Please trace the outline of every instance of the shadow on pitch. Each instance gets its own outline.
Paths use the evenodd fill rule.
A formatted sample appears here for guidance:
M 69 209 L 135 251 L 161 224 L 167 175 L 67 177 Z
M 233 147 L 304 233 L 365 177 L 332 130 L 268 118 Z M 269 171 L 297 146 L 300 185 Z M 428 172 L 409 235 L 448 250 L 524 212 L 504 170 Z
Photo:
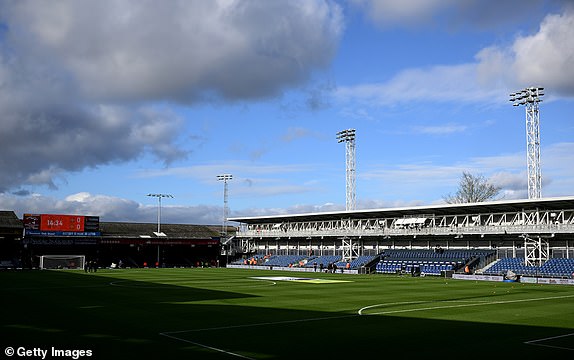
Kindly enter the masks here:
M 497 358 L 501 356 L 524 359 L 572 356 L 574 337 L 561 335 L 574 332 L 566 318 L 564 328 L 514 325 L 478 322 L 432 319 L 432 313 L 421 314 L 417 317 L 380 315 L 360 316 L 355 312 L 313 311 L 282 308 L 271 303 L 264 308 L 250 303 L 256 296 L 231 291 L 202 289 L 191 285 L 179 286 L 162 283 L 156 288 L 153 282 L 126 279 L 122 273 L 97 275 L 65 272 L 37 272 L 30 274 L 24 272 L 20 274 L 0 274 L 4 311 L 1 332 L 3 346 L 50 347 L 93 350 L 92 359 L 124 358 L 129 359 L 234 359 L 240 357 L 251 359 L 291 359 L 295 358 L 334 359 L 344 358 L 357 359 L 383 358 L 395 354 L 401 358 L 443 359 L 448 358 Z M 525 342 L 547 338 L 552 339 L 531 345 Z M 116 281 L 130 286 L 115 286 Z M 218 304 L 206 303 L 217 299 Z M 468 310 L 480 312 L 482 308 Z

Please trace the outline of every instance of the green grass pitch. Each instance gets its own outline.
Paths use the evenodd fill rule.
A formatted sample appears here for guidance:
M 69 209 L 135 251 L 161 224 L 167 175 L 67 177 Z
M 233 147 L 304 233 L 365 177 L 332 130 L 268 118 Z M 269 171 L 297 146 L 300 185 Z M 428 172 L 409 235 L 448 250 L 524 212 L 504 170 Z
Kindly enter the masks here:
M 499 358 L 503 355 L 518 359 L 548 359 L 552 356 L 567 358 L 574 356 L 574 286 L 466 281 L 428 277 L 416 278 L 387 275 L 346 275 L 218 268 L 214 269 L 149 269 L 101 270 L 96 273 L 77 271 L 0 271 L 2 315 L 0 342 L 3 348 L 91 350 L 91 359 L 348 359 L 363 359 L 393 357 L 405 359 Z M 323 281 L 282 281 L 267 277 L 311 277 Z

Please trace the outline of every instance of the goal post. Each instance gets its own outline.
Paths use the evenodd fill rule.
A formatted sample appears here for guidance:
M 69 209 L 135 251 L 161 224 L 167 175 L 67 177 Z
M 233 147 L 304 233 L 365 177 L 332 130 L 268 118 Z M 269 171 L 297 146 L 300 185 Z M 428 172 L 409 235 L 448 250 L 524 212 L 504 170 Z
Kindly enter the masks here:
M 40 258 L 40 269 L 84 269 L 85 263 L 85 255 L 41 255 Z

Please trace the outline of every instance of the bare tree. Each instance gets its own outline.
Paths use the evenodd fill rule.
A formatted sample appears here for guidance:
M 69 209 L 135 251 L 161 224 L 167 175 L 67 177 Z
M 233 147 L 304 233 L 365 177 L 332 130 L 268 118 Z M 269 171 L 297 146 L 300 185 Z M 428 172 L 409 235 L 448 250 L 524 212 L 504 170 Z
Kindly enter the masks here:
M 490 184 L 487 179 L 485 179 L 483 175 L 473 175 L 467 172 L 463 172 L 457 192 L 453 195 L 450 194 L 443 197 L 446 202 L 450 204 L 461 203 L 469 203 L 482 202 L 495 199 L 502 188 Z

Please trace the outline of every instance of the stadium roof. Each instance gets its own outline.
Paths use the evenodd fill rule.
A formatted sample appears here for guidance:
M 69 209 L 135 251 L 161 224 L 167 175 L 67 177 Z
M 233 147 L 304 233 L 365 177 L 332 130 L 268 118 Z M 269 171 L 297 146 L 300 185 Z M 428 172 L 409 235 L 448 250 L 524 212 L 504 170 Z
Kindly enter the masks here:
M 103 237 L 148 237 L 157 238 L 157 224 L 151 223 L 137 223 L 115 222 L 100 222 L 100 230 Z M 219 232 L 208 226 L 200 225 L 176 224 L 161 224 L 160 232 L 166 235 L 160 235 L 171 238 L 201 239 L 212 238 L 220 236 Z
M 347 219 L 364 218 L 397 218 L 415 215 L 452 215 L 493 213 L 510 212 L 516 212 L 524 210 L 553 210 L 574 209 L 574 196 L 561 197 L 534 199 L 512 200 L 503 200 L 487 202 L 455 204 L 441 204 L 420 206 L 361 210 L 296 214 L 276 215 L 272 215 L 252 217 L 238 217 L 230 218 L 227 220 L 243 223 L 251 224 L 277 222 L 290 222 L 317 221 L 339 219 L 343 218 Z
M 111 238 L 161 238 L 165 237 L 175 239 L 204 239 L 219 238 L 221 235 L 221 226 L 213 225 L 169 224 L 161 224 L 161 234 L 157 235 L 157 223 L 105 222 L 100 222 L 99 226 L 102 237 Z M 0 236 L 11 235 L 22 235 L 23 227 L 23 223 L 13 211 L 8 211 L 0 210 Z M 227 230 L 228 233 L 234 234 L 236 229 L 230 226 Z
M 0 239 L 14 239 L 22 237 L 23 226 L 22 222 L 13 211 L 0 211 Z
M 19 219 L 16 214 L 12 211 L 0 211 L 0 228 L 21 229 L 23 228 L 22 220 Z

